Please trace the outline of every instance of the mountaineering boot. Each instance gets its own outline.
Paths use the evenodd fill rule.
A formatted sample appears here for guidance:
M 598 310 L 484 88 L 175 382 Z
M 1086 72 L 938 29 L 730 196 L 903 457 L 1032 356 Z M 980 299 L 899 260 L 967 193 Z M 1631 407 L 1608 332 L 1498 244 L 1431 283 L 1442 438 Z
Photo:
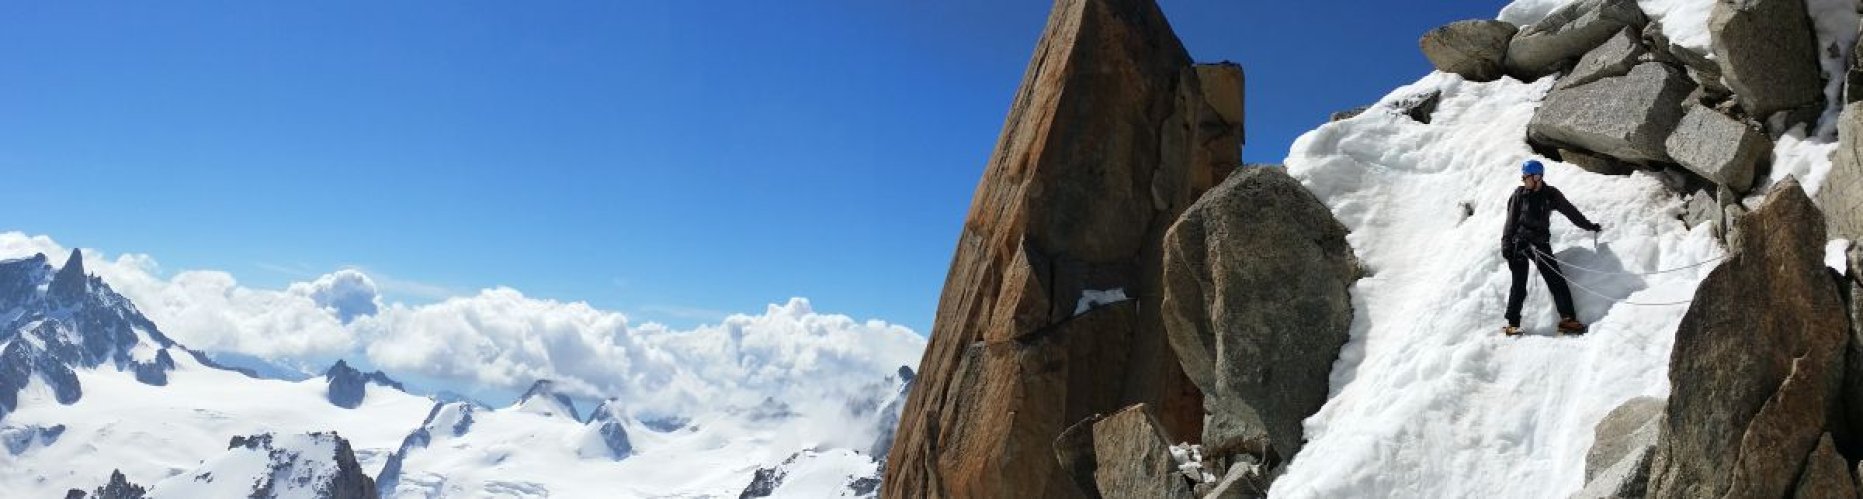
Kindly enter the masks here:
M 1512 337 L 1519 336 L 1521 332 L 1518 327 L 1514 326 L 1504 326 L 1502 329 L 1502 333 L 1506 336 Z
M 1565 335 L 1581 335 L 1586 333 L 1588 326 L 1573 319 L 1568 317 L 1561 320 L 1557 327 L 1560 334 Z

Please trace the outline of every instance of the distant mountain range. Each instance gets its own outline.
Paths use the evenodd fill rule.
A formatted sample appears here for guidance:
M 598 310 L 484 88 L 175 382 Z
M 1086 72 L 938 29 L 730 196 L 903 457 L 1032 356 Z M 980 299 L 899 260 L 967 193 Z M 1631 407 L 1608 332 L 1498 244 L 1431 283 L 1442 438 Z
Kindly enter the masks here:
M 0 262 L 0 445 L 0 490 L 19 497 L 320 497 L 564 496 L 579 497 L 754 497 L 776 493 L 815 497 L 872 496 L 878 483 L 879 458 L 886 450 L 913 372 L 902 366 L 896 375 L 872 381 L 869 392 L 830 414 L 800 412 L 787 401 L 766 399 L 763 404 L 640 421 L 627 413 L 627 400 L 604 400 L 584 416 L 555 382 L 540 379 L 512 405 L 495 409 L 451 395 L 437 399 L 412 395 L 386 372 L 366 372 L 339 360 L 320 377 L 292 379 L 224 365 L 169 338 L 130 301 L 84 270 L 82 253 L 75 251 L 57 268 L 44 254 Z M 787 439 L 799 425 L 838 425 L 881 437 L 847 447 Z M 234 355 L 241 365 L 266 365 L 265 360 Z

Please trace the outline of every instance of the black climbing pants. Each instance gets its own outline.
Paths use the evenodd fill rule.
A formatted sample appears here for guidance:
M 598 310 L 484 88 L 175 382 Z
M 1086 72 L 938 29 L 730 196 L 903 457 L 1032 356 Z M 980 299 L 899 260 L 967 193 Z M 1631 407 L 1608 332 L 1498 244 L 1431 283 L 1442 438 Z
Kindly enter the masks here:
M 1506 259 L 1511 273 L 1511 281 L 1505 318 L 1510 326 L 1519 327 L 1522 307 L 1526 297 L 1528 266 L 1529 259 L 1537 266 L 1552 296 L 1561 318 L 1576 318 L 1570 291 L 1557 262 L 1551 258 L 1551 249 L 1548 243 L 1526 243 Z

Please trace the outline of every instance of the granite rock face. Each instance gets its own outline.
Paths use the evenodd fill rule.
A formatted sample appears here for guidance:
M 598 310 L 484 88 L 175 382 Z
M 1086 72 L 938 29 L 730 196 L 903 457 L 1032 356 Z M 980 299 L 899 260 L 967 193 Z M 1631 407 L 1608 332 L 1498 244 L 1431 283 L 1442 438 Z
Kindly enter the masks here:
M 1670 161 L 1665 142 L 1682 118 L 1682 102 L 1695 87 L 1683 73 L 1665 64 L 1652 62 L 1638 65 L 1624 76 L 1603 78 L 1588 84 L 1553 91 L 1545 99 L 1528 126 L 1529 141 L 1554 148 L 1567 147 L 1598 153 L 1636 164 L 1666 163 Z
M 1659 432 L 1665 401 L 1649 397 L 1638 397 L 1627 401 L 1607 414 L 1594 429 L 1594 442 L 1586 458 L 1586 486 L 1574 498 L 1620 498 L 1645 497 L 1650 463 Z
M 1171 343 L 1185 371 L 1204 393 L 1205 422 L 1202 443 L 1206 455 L 1219 456 L 1245 453 L 1273 463 L 1294 457 L 1304 443 L 1302 421 L 1319 410 L 1329 392 L 1328 378 L 1354 317 L 1348 291 L 1360 273 L 1344 228 L 1326 206 L 1280 168 L 1258 167 L 1239 172 L 1193 205 L 1166 234 L 1164 312 Z
M 1201 145 L 1193 151 L 1191 174 L 1192 182 L 1191 189 L 1195 192 L 1203 192 L 1213 187 L 1229 174 L 1242 166 L 1242 146 L 1245 142 L 1245 71 L 1236 63 L 1199 64 L 1195 66 L 1207 107 L 1198 113 L 1199 121 L 1197 127 Z
M 1826 234 L 1822 216 L 1794 179 L 1775 185 L 1762 205 L 1738 221 L 1740 233 L 1765 236 L 1737 238 L 1733 256 L 1713 270 L 1700 284 L 1677 329 L 1670 369 L 1672 388 L 1651 470 L 1649 490 L 1652 497 L 1782 497 L 1794 492 L 1807 460 L 1824 434 L 1829 415 L 1838 414 L 1848 324 L 1841 295 L 1823 261 Z
M 1778 112 L 1808 108 L 1820 108 L 1823 100 L 1822 72 L 1817 59 L 1819 48 L 1804 0 L 1716 0 L 1709 23 L 1713 49 L 1725 80 L 1739 105 L 1748 115 L 1763 120 Z
M 1857 499 L 1859 494 L 1856 478 L 1852 476 L 1847 462 L 1844 457 L 1838 454 L 1831 435 L 1827 433 L 1818 441 L 1818 445 L 1805 460 L 1804 471 L 1798 482 L 1797 488 L 1793 495 L 1794 499 Z
M 1065 430 L 1054 443 L 1057 458 L 1069 476 L 1087 497 L 1144 499 L 1193 498 L 1190 483 L 1177 472 L 1170 446 L 1160 429 L 1160 425 L 1147 406 L 1139 403 L 1107 416 L 1095 416 L 1082 421 Z
M 1587 53 L 1578 61 L 1569 74 L 1561 78 L 1556 84 L 1556 88 L 1569 88 L 1593 82 L 1603 78 L 1621 76 L 1626 74 L 1646 57 L 1649 52 L 1643 45 L 1639 32 L 1627 27 Z
M 1140 402 L 1152 406 L 1171 441 L 1195 440 L 1201 431 L 1202 396 L 1183 373 L 1167 344 L 1160 314 L 1163 234 L 1170 223 L 1199 196 L 1198 183 L 1220 181 L 1223 172 L 1198 172 L 1214 164 L 1203 151 L 1240 151 L 1240 116 L 1231 116 L 1217 92 L 1240 94 L 1240 89 L 1212 89 L 1177 39 L 1156 4 L 1149 0 L 1058 0 L 1052 10 L 964 224 L 917 378 L 903 410 L 880 491 L 887 497 L 1074 497 L 1082 494 L 1054 459 L 1053 440 L 1070 424 Z M 1135 299 L 1094 305 L 1090 298 L 1115 292 Z M 1204 126 L 1212 122 L 1235 123 L 1236 128 Z
M 1664 143 L 1669 155 L 1678 163 L 1700 176 L 1732 190 L 1738 194 L 1744 194 L 1752 187 L 1757 170 L 1763 161 L 1770 157 L 1774 144 L 1759 128 L 1701 105 L 1688 103 L 1683 118 Z
M 1647 23 L 1647 18 L 1634 0 L 1579 0 L 1560 8 L 1534 24 L 1522 27 L 1510 42 L 1505 63 L 1509 74 L 1523 81 L 1530 81 L 1562 70 L 1572 61 L 1578 59 L 1617 33 L 1627 28 L 1639 30 Z

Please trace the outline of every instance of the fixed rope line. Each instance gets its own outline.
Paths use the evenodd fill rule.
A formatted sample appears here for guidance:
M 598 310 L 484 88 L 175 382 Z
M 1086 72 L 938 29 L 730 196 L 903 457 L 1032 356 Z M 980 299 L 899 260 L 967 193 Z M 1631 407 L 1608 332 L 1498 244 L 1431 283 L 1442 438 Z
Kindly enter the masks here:
M 1668 269 L 1642 273 L 1611 271 L 1590 268 L 1577 265 L 1561 260 L 1554 256 L 1541 251 L 1536 247 L 1531 248 L 1535 253 L 1552 260 L 1564 266 L 1568 266 L 1576 269 L 1600 274 L 1613 275 L 1622 275 L 1643 276 L 1663 274 L 1695 268 L 1726 259 L 1727 255 L 1719 256 L 1690 265 Z
M 1618 298 L 1609 296 L 1578 283 L 1562 272 L 1557 264 L 1551 268 L 1541 268 L 1542 271 L 1549 270 L 1563 279 L 1570 285 L 1597 297 L 1627 305 L 1638 306 L 1665 306 L 1684 305 L 1692 303 L 1693 299 L 1671 302 L 1651 303 L 1630 301 L 1625 298 Z M 1565 263 L 1541 251 L 1537 248 L 1533 248 L 1534 253 L 1563 265 Z M 1615 274 L 1634 275 L 1648 275 L 1679 270 L 1680 268 L 1644 274 L 1620 273 Z M 1697 267 L 1710 262 L 1726 258 L 1722 256 L 1711 260 L 1695 264 L 1685 268 Z

